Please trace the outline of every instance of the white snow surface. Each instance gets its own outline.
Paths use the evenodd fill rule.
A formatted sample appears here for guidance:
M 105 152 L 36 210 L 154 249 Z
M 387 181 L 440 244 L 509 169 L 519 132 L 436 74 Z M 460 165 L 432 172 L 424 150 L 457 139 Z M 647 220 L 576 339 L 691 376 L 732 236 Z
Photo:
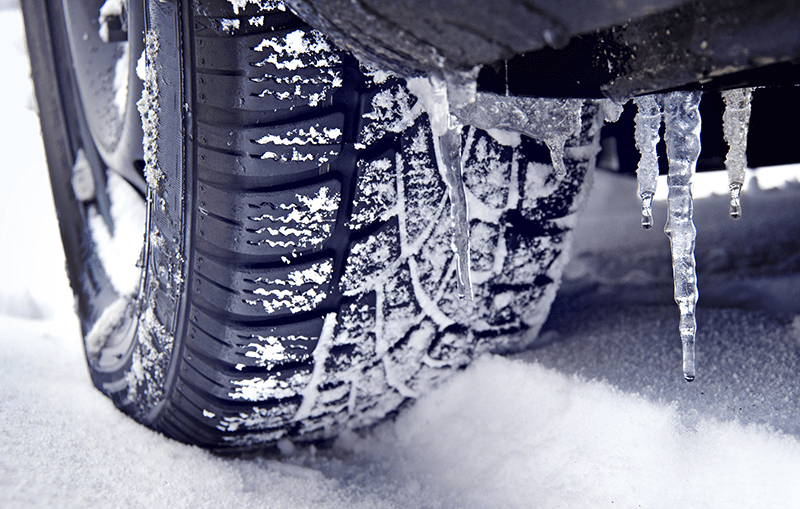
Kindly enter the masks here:
M 222 458 L 168 439 L 130 420 L 93 388 L 86 369 L 77 321 L 74 317 L 33 104 L 19 10 L 0 8 L 1 41 L 0 66 L 7 71 L 0 95 L 0 142 L 4 180 L 0 240 L 0 507 L 299 508 L 583 508 L 612 507 L 791 508 L 800 501 L 800 394 L 800 320 L 796 301 L 784 302 L 792 313 L 777 315 L 738 306 L 698 308 L 698 380 L 688 385 L 680 375 L 680 349 L 669 285 L 646 305 L 626 296 L 631 284 L 653 276 L 632 269 L 619 278 L 597 261 L 608 244 L 643 247 L 645 234 L 666 242 L 663 233 L 641 231 L 635 180 L 620 183 L 601 174 L 577 241 L 569 282 L 573 287 L 589 281 L 616 288 L 616 307 L 577 309 L 555 303 L 554 316 L 540 339 L 541 346 L 514 357 L 490 356 L 480 360 L 389 422 L 362 436 L 343 436 L 329 451 L 282 445 L 285 456 Z M 796 298 L 797 275 L 764 271 L 749 285 L 769 292 L 790 281 L 784 300 Z M 762 193 L 789 193 L 791 232 L 797 232 L 798 185 Z M 738 226 L 759 215 L 766 206 L 754 196 Z M 787 225 L 764 216 L 760 235 L 774 234 Z M 705 223 L 698 212 L 698 250 L 701 255 Z M 610 232 L 598 226 L 611 223 L 616 229 Z M 721 198 L 723 216 L 727 216 L 726 198 Z

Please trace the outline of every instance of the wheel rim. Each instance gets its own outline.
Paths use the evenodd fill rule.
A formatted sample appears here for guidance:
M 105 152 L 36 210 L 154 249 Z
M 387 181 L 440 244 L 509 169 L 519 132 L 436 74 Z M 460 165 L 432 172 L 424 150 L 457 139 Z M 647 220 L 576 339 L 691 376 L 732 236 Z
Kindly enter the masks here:
M 136 64 L 143 50 L 144 16 L 142 2 L 135 0 L 95 0 L 87 2 L 80 0 L 63 0 L 63 6 L 79 104 L 95 149 L 104 165 L 127 180 L 144 195 L 146 188 L 141 171 L 143 167 L 141 122 L 136 107 L 136 102 L 141 95 L 143 84 L 136 74 Z M 121 7 L 121 15 L 108 15 L 108 7 L 114 3 Z M 106 40 L 101 39 L 101 32 L 107 33 Z M 99 22 L 103 10 L 104 24 Z
M 136 106 L 143 86 L 135 71 L 137 60 L 143 49 L 143 5 L 137 0 L 112 0 L 102 1 L 62 0 L 72 66 L 76 108 L 82 148 L 76 154 L 72 175 L 73 190 L 83 209 L 83 220 L 92 242 L 89 264 L 99 264 L 112 291 L 103 299 L 102 312 L 84 334 L 87 357 L 93 369 L 104 372 L 116 371 L 127 362 L 136 336 L 138 299 L 142 276 L 146 219 L 146 186 L 142 173 L 143 163 L 141 122 Z

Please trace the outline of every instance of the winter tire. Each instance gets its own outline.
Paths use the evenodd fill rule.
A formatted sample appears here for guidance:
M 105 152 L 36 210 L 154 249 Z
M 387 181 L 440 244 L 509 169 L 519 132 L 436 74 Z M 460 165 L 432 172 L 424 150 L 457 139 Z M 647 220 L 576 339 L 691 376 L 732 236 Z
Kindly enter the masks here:
M 601 122 L 596 104 L 583 106 L 581 133 L 566 142 L 567 179 L 556 178 L 546 145 L 535 140 L 465 127 L 462 134 L 465 185 L 470 209 L 474 302 L 460 301 L 457 294 L 447 187 L 436 164 L 427 116 L 400 78 L 367 69 L 276 2 L 146 2 L 143 9 L 130 0 L 119 19 L 127 24 L 127 99 L 114 101 L 121 86 L 89 98 L 81 78 L 90 64 L 66 26 L 60 1 L 23 1 L 51 180 L 92 380 L 122 410 L 148 426 L 178 440 L 215 449 L 248 448 L 281 440 L 318 440 L 379 422 L 485 352 L 519 349 L 534 340 L 555 295 L 585 181 L 591 177 Z M 142 131 L 119 129 L 116 146 L 145 141 L 137 156 L 116 157 L 104 147 L 102 117 L 87 106 L 91 100 L 124 105 L 123 119 L 141 116 Z M 119 29 L 104 43 L 95 24 L 87 37 L 94 46 L 118 44 Z M 106 66 L 93 77 L 102 81 L 116 75 Z M 85 11 L 97 14 L 102 1 Z M 134 42 L 144 32 L 144 48 Z

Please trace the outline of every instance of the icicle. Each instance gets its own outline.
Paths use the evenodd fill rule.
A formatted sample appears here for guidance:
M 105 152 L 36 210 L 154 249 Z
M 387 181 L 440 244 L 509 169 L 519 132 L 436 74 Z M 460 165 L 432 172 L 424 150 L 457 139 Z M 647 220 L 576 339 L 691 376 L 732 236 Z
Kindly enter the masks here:
M 553 137 L 545 140 L 545 143 L 550 151 L 551 159 L 555 172 L 557 178 L 562 179 L 566 177 L 566 168 L 563 161 L 564 149 L 566 138 L 560 137 Z
M 662 115 L 661 108 L 656 97 L 651 95 L 634 98 L 634 102 L 637 106 L 638 111 L 635 117 L 635 139 L 637 148 L 641 155 L 637 170 L 638 190 L 642 205 L 642 226 L 646 229 L 651 229 L 653 224 L 652 207 L 652 200 L 656 190 L 657 179 L 659 172 L 656 149 L 657 144 L 660 138 L 659 133 Z
M 688 92 L 680 91 L 662 95 L 661 99 L 664 107 L 667 153 L 669 160 L 669 174 L 668 217 L 664 233 L 670 238 L 674 279 L 674 296 L 680 310 L 680 329 L 683 351 L 683 370 L 685 379 L 691 382 L 695 377 L 695 355 L 694 351 L 696 327 L 695 310 L 698 297 L 694 254 L 696 230 L 692 218 L 693 208 L 691 188 L 692 180 L 700 150 L 700 138 L 701 120 L 698 106 L 702 94 L 698 91 Z
M 475 100 L 475 80 L 469 75 L 450 76 L 445 80 L 434 74 L 427 80 L 409 80 L 409 89 L 422 101 L 430 120 L 437 163 L 446 180 L 451 204 L 451 217 L 454 229 L 451 245 L 457 259 L 458 298 L 473 300 L 470 267 L 469 214 L 462 176 L 461 139 L 461 125 L 450 111 L 464 106 Z
M 723 117 L 723 127 L 724 137 L 729 146 L 728 152 L 725 163 L 729 182 L 731 202 L 730 209 L 731 218 L 737 219 L 741 218 L 740 193 L 745 179 L 747 138 L 751 108 L 752 87 L 723 91 L 722 94 L 726 107 Z
M 549 99 L 499 96 L 495 94 L 476 93 L 477 68 L 473 73 L 452 74 L 445 77 L 434 75 L 427 79 L 415 78 L 407 80 L 408 89 L 421 101 L 430 119 L 437 162 L 448 184 L 452 206 L 451 211 L 455 232 L 452 245 L 458 259 L 459 296 L 472 300 L 469 262 L 469 222 L 465 191 L 462 183 L 460 130 L 462 122 L 485 130 L 504 129 L 520 133 L 543 142 L 548 146 L 556 176 L 562 178 L 567 175 L 563 159 L 566 140 L 580 132 L 583 99 Z
M 540 99 L 546 108 L 534 110 L 534 115 L 529 115 L 529 121 L 541 123 L 546 130 L 543 140 L 550 151 L 551 159 L 557 178 L 562 179 L 566 177 L 566 169 L 563 159 L 566 140 L 580 130 L 580 120 L 583 101 L 570 99 Z

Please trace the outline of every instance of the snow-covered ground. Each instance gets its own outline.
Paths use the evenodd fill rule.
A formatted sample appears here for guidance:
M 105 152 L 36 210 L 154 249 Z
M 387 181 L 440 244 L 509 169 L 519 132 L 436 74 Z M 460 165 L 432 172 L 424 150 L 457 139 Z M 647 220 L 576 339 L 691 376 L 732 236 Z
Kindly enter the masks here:
M 129 420 L 92 387 L 85 367 L 52 204 L 31 93 L 20 16 L 12 2 L 0 2 L 0 113 L 0 148 L 3 182 L 0 228 L 0 507 L 151 507 L 370 508 L 463 507 L 486 508 L 706 507 L 713 508 L 797 507 L 800 496 L 800 408 L 798 385 L 800 370 L 800 186 L 764 191 L 751 185 L 743 197 L 744 219 L 730 221 L 726 199 L 712 196 L 697 202 L 699 287 L 698 378 L 692 385 L 682 381 L 676 307 L 672 304 L 668 241 L 660 231 L 641 231 L 634 181 L 601 174 L 580 232 L 567 280 L 537 347 L 513 357 L 487 357 L 367 436 L 342 437 L 331 450 L 298 450 L 294 456 L 223 459 L 167 439 Z M 655 209 L 657 223 L 664 224 L 664 204 Z

